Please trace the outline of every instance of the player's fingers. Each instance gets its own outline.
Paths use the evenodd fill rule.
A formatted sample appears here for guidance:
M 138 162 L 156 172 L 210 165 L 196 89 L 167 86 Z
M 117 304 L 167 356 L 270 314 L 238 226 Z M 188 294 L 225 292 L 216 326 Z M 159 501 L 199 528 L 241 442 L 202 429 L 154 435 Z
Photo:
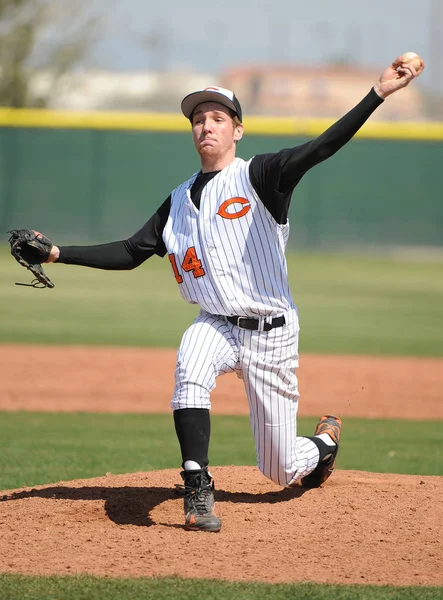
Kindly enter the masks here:
M 416 76 L 417 72 L 413 65 L 410 63 L 403 63 L 397 68 L 397 72 L 408 80 L 412 79 Z
M 397 67 L 397 71 L 403 73 L 401 74 L 405 74 L 410 73 L 412 77 L 416 77 L 421 74 L 421 73 L 424 69 L 425 65 L 424 66 L 424 62 L 420 57 L 420 67 L 418 68 L 415 67 L 413 62 L 401 63 L 399 67 Z
M 399 55 L 392 63 L 392 69 L 393 67 L 396 71 L 402 64 L 403 60 L 403 56 L 401 55 Z

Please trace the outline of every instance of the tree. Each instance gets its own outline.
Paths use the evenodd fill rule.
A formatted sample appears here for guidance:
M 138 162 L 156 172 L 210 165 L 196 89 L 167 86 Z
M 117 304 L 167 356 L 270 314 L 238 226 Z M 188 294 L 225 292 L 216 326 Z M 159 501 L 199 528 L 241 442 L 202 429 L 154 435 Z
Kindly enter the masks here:
M 80 62 L 88 52 L 96 36 L 98 19 L 88 7 L 86 0 L 77 0 L 71 3 L 60 0 L 0 0 L 0 105 L 19 108 L 35 104 L 29 93 L 29 78 L 35 70 L 46 69 L 51 70 L 52 80 L 54 85 L 60 76 Z M 48 98 L 39 98 L 38 104 L 44 107 Z

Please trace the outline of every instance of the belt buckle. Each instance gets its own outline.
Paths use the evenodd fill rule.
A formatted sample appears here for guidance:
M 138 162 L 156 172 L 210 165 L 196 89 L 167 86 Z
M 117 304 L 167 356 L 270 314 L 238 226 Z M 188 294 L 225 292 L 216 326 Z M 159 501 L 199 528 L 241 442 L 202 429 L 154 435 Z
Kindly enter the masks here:
M 247 317 L 237 317 L 237 319 L 236 326 L 240 328 L 241 329 L 247 329 L 247 327 L 242 326 L 241 323 L 244 319 L 247 319 Z
M 259 319 L 259 323 L 260 329 L 261 331 L 268 332 L 274 328 L 272 323 L 273 319 L 271 316 L 261 316 Z

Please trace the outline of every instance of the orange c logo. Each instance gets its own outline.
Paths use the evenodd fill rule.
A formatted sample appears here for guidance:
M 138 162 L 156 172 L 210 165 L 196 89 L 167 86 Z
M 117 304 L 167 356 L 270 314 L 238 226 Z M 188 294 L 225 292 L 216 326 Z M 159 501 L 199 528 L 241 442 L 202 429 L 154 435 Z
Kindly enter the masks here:
M 217 213 L 220 216 L 226 219 L 234 219 L 239 218 L 247 214 L 251 208 L 250 201 L 245 198 L 239 197 L 235 197 L 227 200 L 222 203 Z M 244 207 L 236 212 L 228 212 L 227 210 L 229 206 L 234 204 L 240 204 Z

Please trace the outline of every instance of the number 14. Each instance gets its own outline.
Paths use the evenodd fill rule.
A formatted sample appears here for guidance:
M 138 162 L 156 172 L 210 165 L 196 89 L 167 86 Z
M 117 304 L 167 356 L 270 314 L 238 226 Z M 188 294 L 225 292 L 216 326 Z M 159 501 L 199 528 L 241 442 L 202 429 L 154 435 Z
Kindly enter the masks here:
M 198 258 L 196 252 L 195 247 L 190 247 L 186 252 L 185 256 L 181 265 L 182 269 L 187 272 L 192 271 L 195 278 L 201 277 L 205 275 L 205 272 L 202 266 L 201 262 Z M 183 276 L 179 273 L 174 253 L 168 255 L 169 260 L 171 264 L 174 274 L 176 280 L 179 284 L 183 282 Z

